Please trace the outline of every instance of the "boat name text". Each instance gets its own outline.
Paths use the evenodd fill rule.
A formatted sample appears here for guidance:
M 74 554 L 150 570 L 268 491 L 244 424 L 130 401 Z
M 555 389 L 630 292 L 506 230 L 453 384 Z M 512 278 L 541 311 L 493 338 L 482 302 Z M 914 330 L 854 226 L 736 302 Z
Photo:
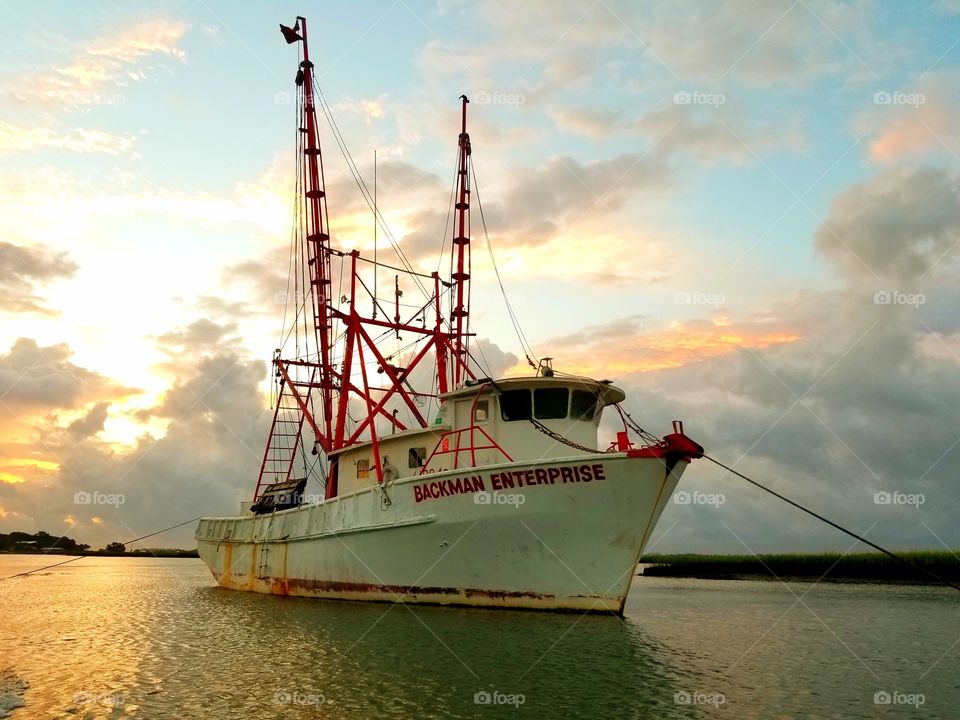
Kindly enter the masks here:
M 547 485 L 583 482 L 606 479 L 602 463 L 575 466 L 540 468 L 533 468 L 525 470 L 505 471 L 490 473 L 487 479 L 492 490 L 496 491 L 542 485 Z M 462 494 L 469 494 L 487 491 L 484 477 L 480 474 L 452 479 L 446 479 L 428 482 L 413 487 L 415 502 Z

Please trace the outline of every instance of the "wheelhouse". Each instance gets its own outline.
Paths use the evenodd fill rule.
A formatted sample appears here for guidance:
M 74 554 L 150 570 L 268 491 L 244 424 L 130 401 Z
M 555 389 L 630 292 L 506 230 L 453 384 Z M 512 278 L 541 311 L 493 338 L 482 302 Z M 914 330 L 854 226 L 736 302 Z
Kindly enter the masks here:
M 378 437 L 376 449 L 372 443 L 361 443 L 331 454 L 335 465 L 341 493 L 350 493 L 378 483 L 376 455 L 380 455 L 384 483 L 410 476 L 504 463 L 551 459 L 593 453 L 598 450 L 598 429 L 604 408 L 623 401 L 624 393 L 607 381 L 552 376 L 496 380 L 478 380 L 441 396 L 440 409 L 431 426 Z

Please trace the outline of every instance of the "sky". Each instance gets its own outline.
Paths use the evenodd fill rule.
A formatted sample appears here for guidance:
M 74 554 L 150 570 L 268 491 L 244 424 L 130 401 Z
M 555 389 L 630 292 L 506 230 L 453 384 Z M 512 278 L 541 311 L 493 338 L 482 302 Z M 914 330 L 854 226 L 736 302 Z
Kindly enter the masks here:
M 467 93 L 476 185 L 497 266 L 530 346 L 560 370 L 616 380 L 636 421 L 661 436 L 674 418 L 712 455 L 877 542 L 900 548 L 960 547 L 960 283 L 960 3 L 796 0 L 663 3 L 603 0 L 594 3 L 502 2 L 231 3 L 194 2 L 0 4 L 0 530 L 47 531 L 102 547 L 202 514 L 229 515 L 252 491 L 269 422 L 269 360 L 280 335 L 293 199 L 296 47 L 285 45 L 276 26 L 306 14 L 318 83 L 360 171 L 369 181 L 377 152 L 379 207 L 403 251 L 421 271 L 436 270 L 446 221 L 459 121 L 458 96 Z M 701 460 L 691 465 L 649 545 L 656 552 L 758 552 L 859 549 L 850 540 Z M 527 372 L 475 217 L 473 324 L 493 371 Z M 337 247 L 373 250 L 373 222 L 328 128 L 321 122 L 332 236 Z M 190 527 L 150 542 L 190 546 Z

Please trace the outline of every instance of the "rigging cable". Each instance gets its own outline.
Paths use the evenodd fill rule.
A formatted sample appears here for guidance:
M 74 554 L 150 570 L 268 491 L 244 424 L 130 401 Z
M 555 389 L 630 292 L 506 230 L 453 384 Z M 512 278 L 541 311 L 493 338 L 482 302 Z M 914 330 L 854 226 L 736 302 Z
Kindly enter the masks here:
M 301 159 L 303 155 L 301 133 L 295 132 L 297 139 L 295 146 L 295 180 L 293 212 L 293 219 L 290 238 L 290 252 L 288 264 L 286 291 L 278 347 L 284 348 L 297 322 L 296 315 L 296 306 L 292 307 L 296 316 L 288 331 L 286 321 L 288 308 L 290 301 L 291 280 L 293 283 L 294 293 L 299 291 L 296 278 L 292 276 L 296 274 L 297 252 L 299 248 L 298 235 L 300 224 L 300 213 L 301 205 L 299 201 L 302 191 L 302 176 Z M 301 93 L 297 93 L 297 106 L 295 116 L 295 130 L 299 128 L 302 105 Z
M 86 557 L 90 557 L 90 555 L 81 555 L 70 559 L 32 570 L 16 574 L 0 579 L 1 580 L 8 580 L 13 578 L 27 576 L 37 572 L 80 560 Z M 126 546 L 147 538 L 152 537 L 194 522 L 199 520 L 204 516 L 200 516 L 166 528 L 134 539 L 122 544 Z
M 753 485 L 770 494 L 863 543 L 908 566 L 935 579 L 939 582 L 960 591 L 960 586 L 945 579 L 932 571 L 917 564 L 879 545 L 868 540 L 862 536 L 847 529 L 817 513 L 752 479 L 708 455 L 704 454 L 704 458 Z
M 476 196 L 488 252 L 510 319 L 527 360 L 531 366 L 537 367 L 533 360 L 539 361 L 523 332 L 507 294 L 495 259 L 486 224 L 479 192 L 478 182 L 471 157 L 470 162 L 473 185 L 473 190 Z
M 437 264 L 437 272 L 438 274 L 444 257 L 445 245 L 447 234 L 450 228 L 450 222 L 455 200 L 457 180 L 458 176 L 459 160 L 460 151 L 458 147 L 455 157 L 454 167 L 452 175 L 453 176 L 444 229 L 442 236 L 441 246 Z
M 415 281 L 425 298 L 429 299 L 430 295 L 420 280 L 382 215 L 373 203 L 371 194 L 349 150 L 336 122 L 331 109 L 315 80 L 313 80 L 314 89 L 320 101 L 320 106 L 340 150 L 346 161 L 350 172 L 367 205 L 373 212 L 392 247 L 409 273 L 413 276 Z

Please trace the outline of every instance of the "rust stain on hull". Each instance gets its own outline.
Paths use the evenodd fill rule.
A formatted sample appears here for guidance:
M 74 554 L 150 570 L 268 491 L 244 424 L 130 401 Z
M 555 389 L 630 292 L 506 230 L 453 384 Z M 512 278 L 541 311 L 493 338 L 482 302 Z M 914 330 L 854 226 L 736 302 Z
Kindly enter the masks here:
M 233 565 L 233 547 L 230 542 L 224 541 L 223 546 L 224 551 L 223 572 L 223 583 L 229 583 L 231 579 L 231 573 Z
M 282 548 L 281 573 L 281 577 L 270 577 L 268 581 L 270 585 L 269 593 L 287 596 L 290 594 L 290 582 L 287 578 L 287 560 L 288 546 L 284 544 L 280 546 Z
M 345 601 L 406 602 L 431 605 L 581 612 L 622 614 L 622 602 L 620 598 L 581 596 L 563 598 L 530 591 L 506 591 L 434 586 L 407 586 L 351 582 L 269 577 L 250 587 L 250 583 L 237 583 L 218 578 L 222 586 L 233 589 L 254 591 L 264 593 Z

